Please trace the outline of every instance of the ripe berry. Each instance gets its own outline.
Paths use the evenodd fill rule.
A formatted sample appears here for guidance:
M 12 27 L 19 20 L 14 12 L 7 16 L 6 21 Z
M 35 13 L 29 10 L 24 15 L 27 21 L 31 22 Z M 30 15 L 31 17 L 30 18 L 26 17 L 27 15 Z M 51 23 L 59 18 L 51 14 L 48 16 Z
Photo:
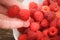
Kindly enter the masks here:
M 49 5 L 50 9 L 50 10 L 55 11 L 57 11 L 59 8 L 58 4 L 55 2 L 54 2 Z
M 45 18 L 49 21 L 52 21 L 55 17 L 55 16 L 54 12 L 50 12 L 52 11 L 44 13 Z
M 30 2 L 29 5 L 29 9 L 31 13 L 31 16 L 33 16 L 38 7 L 37 3 L 33 2 Z
M 37 22 L 41 22 L 42 21 L 44 17 L 42 12 L 38 11 L 37 10 L 34 14 L 34 18 Z
M 50 27 L 48 31 L 50 37 L 51 36 L 56 36 L 57 34 L 57 28 L 52 26 L 53 27 Z
M 14 5 L 10 7 L 7 12 L 9 17 L 16 17 L 20 10 L 20 8 L 18 6 Z
M 30 25 L 30 29 L 33 31 L 38 31 L 40 28 L 40 24 L 36 22 L 32 22 Z
M 45 19 L 43 19 L 41 23 L 41 26 L 44 28 L 48 27 L 48 21 Z
M 27 35 L 25 34 L 20 34 L 18 38 L 18 40 L 27 40 Z
M 18 15 L 19 15 L 19 18 L 25 21 L 29 19 L 30 15 L 30 11 L 26 9 L 21 9 Z
M 30 2 L 29 5 L 29 9 L 37 9 L 38 6 L 37 3 L 33 2 Z

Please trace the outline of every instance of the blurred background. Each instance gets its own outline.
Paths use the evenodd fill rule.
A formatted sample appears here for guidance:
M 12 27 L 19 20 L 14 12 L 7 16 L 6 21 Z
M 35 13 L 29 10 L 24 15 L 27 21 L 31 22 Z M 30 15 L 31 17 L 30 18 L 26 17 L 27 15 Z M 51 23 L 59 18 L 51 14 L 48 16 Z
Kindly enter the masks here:
M 0 40 L 14 40 L 13 34 L 12 30 L 10 30 L 0 29 Z M 24 0 L 17 0 L 21 2 Z

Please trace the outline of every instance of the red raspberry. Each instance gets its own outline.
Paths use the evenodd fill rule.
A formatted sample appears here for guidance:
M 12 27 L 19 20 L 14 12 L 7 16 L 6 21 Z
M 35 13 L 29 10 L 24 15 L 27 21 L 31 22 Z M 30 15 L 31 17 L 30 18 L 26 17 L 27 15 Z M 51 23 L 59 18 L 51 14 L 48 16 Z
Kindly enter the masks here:
M 18 38 L 18 40 L 27 40 L 27 35 L 25 34 L 20 34 Z
M 38 31 L 40 28 L 40 24 L 36 22 L 32 22 L 30 25 L 30 29 L 33 31 Z
M 56 36 L 58 32 L 57 33 L 57 28 L 52 26 L 53 27 L 50 27 L 48 31 L 50 37 L 51 36 Z
M 49 6 L 42 6 L 42 7 L 41 11 L 45 13 L 45 12 L 49 12 L 50 10 Z
M 31 16 L 33 16 L 38 7 L 37 3 L 33 2 L 30 2 L 29 7 L 30 13 L 31 11 Z
M 44 13 L 45 18 L 49 21 L 52 21 L 55 17 L 55 16 L 54 12 L 50 12 L 52 11 Z
M 52 26 L 56 27 L 57 25 L 57 19 L 54 19 L 54 20 L 50 22 L 50 26 Z
M 33 2 L 30 2 L 29 5 L 29 9 L 37 9 L 38 7 L 37 3 Z
M 44 28 L 48 27 L 48 21 L 45 19 L 43 19 L 41 23 L 41 26 Z
M 57 11 L 59 8 L 58 4 L 55 2 L 54 2 L 49 5 L 49 6 L 52 11 Z
M 19 18 L 26 21 L 27 20 L 29 19 L 30 15 L 30 11 L 26 9 L 21 9 L 19 13 Z
M 58 11 L 54 14 L 56 14 L 56 18 L 59 19 L 60 19 L 60 11 Z
M 58 20 L 57 23 L 58 28 L 60 28 L 60 20 Z
M 10 7 L 7 12 L 9 17 L 16 17 L 20 10 L 20 8 L 18 6 L 14 5 Z
M 38 11 L 37 10 L 34 14 L 34 18 L 37 22 L 41 22 L 42 21 L 44 17 L 42 12 Z

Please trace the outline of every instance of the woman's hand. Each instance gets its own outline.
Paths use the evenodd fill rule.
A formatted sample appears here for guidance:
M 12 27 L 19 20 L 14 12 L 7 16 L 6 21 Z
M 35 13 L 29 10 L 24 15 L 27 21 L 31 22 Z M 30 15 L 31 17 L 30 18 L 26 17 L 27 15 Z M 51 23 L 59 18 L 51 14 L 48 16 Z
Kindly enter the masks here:
M 15 0 L 0 0 L 0 28 L 7 29 L 19 28 L 24 27 L 29 27 L 30 23 L 29 24 L 29 19 L 26 21 L 24 21 L 20 19 L 14 18 L 9 18 L 7 15 L 6 17 L 7 13 L 7 9 L 11 6 L 16 5 L 20 7 L 18 8 L 22 8 L 23 7 L 21 3 L 19 1 Z

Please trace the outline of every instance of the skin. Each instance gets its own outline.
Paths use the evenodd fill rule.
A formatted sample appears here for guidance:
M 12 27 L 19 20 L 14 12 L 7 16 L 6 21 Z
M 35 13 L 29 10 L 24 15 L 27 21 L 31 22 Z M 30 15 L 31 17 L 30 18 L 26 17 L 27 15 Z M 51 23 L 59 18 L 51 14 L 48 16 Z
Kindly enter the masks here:
M 24 7 L 22 5 L 19 1 L 15 0 L 0 0 L 0 29 L 8 29 L 19 28 L 24 27 L 28 27 L 30 23 L 29 24 L 29 19 L 26 21 L 20 20 L 22 19 L 13 18 L 9 18 L 7 15 L 7 11 L 10 6 L 15 5 L 19 6 L 19 8 L 20 8 Z M 28 25 L 27 26 L 27 24 L 28 24 Z

